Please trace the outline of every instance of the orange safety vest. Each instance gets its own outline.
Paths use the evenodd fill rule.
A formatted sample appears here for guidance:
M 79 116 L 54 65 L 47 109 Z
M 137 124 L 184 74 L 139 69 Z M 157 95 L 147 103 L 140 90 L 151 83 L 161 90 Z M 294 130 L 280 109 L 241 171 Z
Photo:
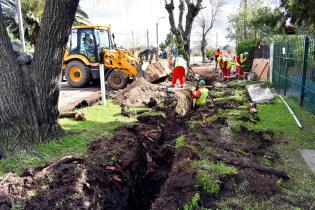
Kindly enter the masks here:
M 221 50 L 216 50 L 214 53 L 215 56 L 218 56 L 222 54 Z

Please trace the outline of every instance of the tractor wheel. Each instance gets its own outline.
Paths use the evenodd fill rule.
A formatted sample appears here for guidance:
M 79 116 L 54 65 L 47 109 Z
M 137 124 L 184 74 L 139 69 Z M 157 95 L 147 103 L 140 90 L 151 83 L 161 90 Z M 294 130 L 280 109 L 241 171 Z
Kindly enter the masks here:
M 111 71 L 107 79 L 108 85 L 114 90 L 124 89 L 127 85 L 128 83 L 128 79 L 126 75 L 123 71 L 117 70 Z
M 68 82 L 68 83 L 71 87 L 78 88 L 84 87 L 88 85 L 89 85 L 91 78 L 91 73 L 89 67 L 87 66 L 83 63 L 79 61 L 72 61 L 68 63 L 66 69 L 66 78 Z

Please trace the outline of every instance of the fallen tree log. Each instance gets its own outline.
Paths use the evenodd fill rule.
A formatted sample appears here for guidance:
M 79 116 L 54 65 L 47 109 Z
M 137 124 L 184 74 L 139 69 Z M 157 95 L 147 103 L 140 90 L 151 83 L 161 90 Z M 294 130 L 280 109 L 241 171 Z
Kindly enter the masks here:
M 274 168 L 261 165 L 248 158 L 244 157 L 234 157 L 227 155 L 218 154 L 214 155 L 214 159 L 215 158 L 229 164 L 237 166 L 243 168 L 252 168 L 260 172 L 265 173 L 270 175 L 274 175 L 283 178 L 284 180 L 288 180 L 290 179 L 289 175 L 285 172 Z
M 63 113 L 60 113 L 59 117 L 60 119 L 63 118 L 73 118 L 78 121 L 84 121 L 86 118 L 84 114 L 85 113 L 79 112 L 67 112 Z
M 101 97 L 96 97 L 98 98 L 94 98 L 83 100 L 74 107 L 74 109 L 80 109 L 86 107 L 91 106 L 95 104 L 101 100 Z

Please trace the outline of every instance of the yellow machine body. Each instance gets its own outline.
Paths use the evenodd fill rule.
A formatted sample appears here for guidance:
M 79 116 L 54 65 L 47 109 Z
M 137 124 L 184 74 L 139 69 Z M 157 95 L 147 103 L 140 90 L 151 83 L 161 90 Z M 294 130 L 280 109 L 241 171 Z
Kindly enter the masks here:
M 97 80 L 100 78 L 98 69 L 100 64 L 104 64 L 105 70 L 105 78 L 110 78 L 109 85 L 116 89 L 120 89 L 126 86 L 125 81 L 137 76 L 138 72 L 141 67 L 141 61 L 131 52 L 127 49 L 122 50 L 117 48 L 113 42 L 110 27 L 104 26 L 77 26 L 72 28 L 72 32 L 70 38 L 69 43 L 66 49 L 62 67 L 63 73 L 66 77 L 71 87 L 82 87 L 87 86 L 90 81 Z M 116 85 L 120 82 L 125 83 L 123 84 Z M 89 45 L 87 48 L 87 41 Z

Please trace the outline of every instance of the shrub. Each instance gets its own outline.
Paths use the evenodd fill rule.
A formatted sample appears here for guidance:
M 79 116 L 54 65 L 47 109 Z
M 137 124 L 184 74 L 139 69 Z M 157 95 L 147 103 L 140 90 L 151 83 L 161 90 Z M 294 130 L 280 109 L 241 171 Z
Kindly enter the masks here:
M 245 71 L 249 72 L 250 71 L 251 71 L 253 60 L 253 47 L 255 47 L 257 45 L 255 40 L 254 40 L 248 39 L 250 40 L 246 40 L 239 42 L 237 46 L 236 47 L 236 53 L 239 54 L 246 52 L 250 53 L 249 54 L 248 61 L 245 66 Z

